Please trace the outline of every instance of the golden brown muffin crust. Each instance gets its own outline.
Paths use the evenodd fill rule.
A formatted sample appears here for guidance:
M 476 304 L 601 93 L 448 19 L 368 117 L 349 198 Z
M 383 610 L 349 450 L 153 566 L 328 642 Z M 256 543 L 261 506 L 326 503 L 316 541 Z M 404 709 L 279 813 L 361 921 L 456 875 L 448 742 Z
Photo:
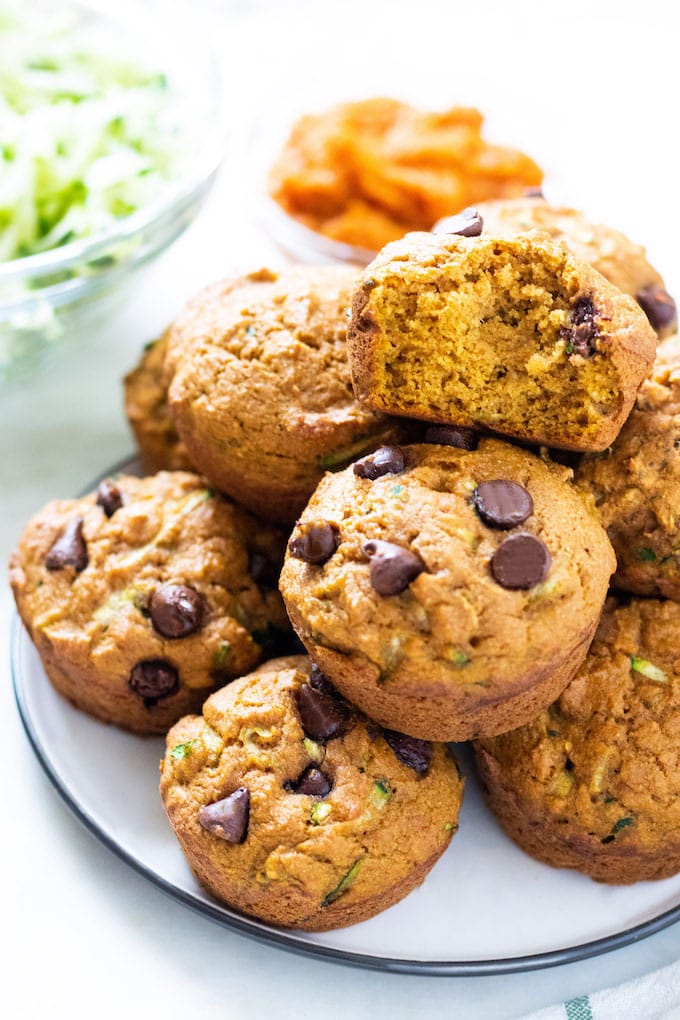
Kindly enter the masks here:
M 323 931 L 364 920 L 396 902 L 419 884 L 448 845 L 457 827 L 463 787 L 454 761 L 441 744 L 430 748 L 430 765 L 419 772 L 400 761 L 379 728 L 355 712 L 340 735 L 319 742 L 306 736 L 298 700 L 301 688 L 309 689 L 311 661 L 302 656 L 273 660 L 207 699 L 202 716 L 182 719 L 167 736 L 167 751 L 161 763 L 161 796 L 178 839 L 199 880 L 217 897 L 242 911 L 278 925 Z M 201 826 L 200 810 L 246 787 L 251 808 L 242 843 L 232 843 Z M 331 789 L 316 796 L 296 791 L 295 786 L 310 765 L 321 770 Z
M 325 522 L 337 530 L 338 549 L 321 566 L 302 561 L 289 548 L 279 584 L 293 625 L 313 657 L 346 696 L 379 722 L 426 739 L 464 740 L 483 732 L 501 732 L 538 713 L 562 689 L 584 656 L 601 611 L 615 559 L 605 533 L 568 482 L 569 470 L 544 463 L 532 454 L 496 440 L 484 439 L 474 451 L 431 445 L 403 447 L 407 469 L 372 480 L 357 477 L 352 467 L 323 479 L 292 535 L 294 544 L 312 523 Z M 526 590 L 508 590 L 492 576 L 492 561 L 501 544 L 519 533 L 530 533 L 548 550 L 551 561 L 543 580 Z M 533 500 L 533 513 L 515 527 L 504 530 L 487 526 L 474 507 L 474 491 L 481 482 L 506 478 L 524 487 Z M 370 564 L 362 545 L 375 539 L 392 543 L 419 557 L 424 568 L 401 593 L 383 596 L 372 586 Z
M 680 633 L 680 604 L 640 599 L 621 604 L 610 598 L 587 659 L 557 702 L 530 724 L 505 735 L 480 741 L 476 748 L 481 775 L 487 785 L 489 804 L 510 836 L 529 853 L 552 866 L 575 868 L 602 882 L 623 883 L 666 877 L 680 870 L 680 661 L 677 650 Z

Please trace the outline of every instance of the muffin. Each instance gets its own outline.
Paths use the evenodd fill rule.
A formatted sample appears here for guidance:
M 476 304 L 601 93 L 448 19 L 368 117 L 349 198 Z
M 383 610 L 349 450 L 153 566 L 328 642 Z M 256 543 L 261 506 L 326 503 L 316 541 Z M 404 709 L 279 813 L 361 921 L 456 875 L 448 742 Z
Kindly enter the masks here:
M 125 411 L 136 442 L 140 462 L 145 470 L 150 473 L 162 470 L 193 470 L 186 450 L 178 435 L 168 407 L 167 390 L 164 379 L 164 361 L 167 341 L 166 334 L 146 345 L 138 364 L 124 379 L 124 395 Z
M 384 732 L 345 703 L 305 656 L 273 660 L 211 696 L 204 705 L 203 716 L 184 717 L 168 734 L 166 755 L 161 763 L 161 795 L 173 829 L 197 878 L 212 894 L 230 906 L 272 924 L 317 932 L 365 920 L 400 900 L 424 879 L 456 832 L 463 788 L 455 763 L 444 746 L 411 740 L 398 733 Z
M 310 654 L 344 696 L 381 724 L 427 740 L 462 740 L 506 731 L 530 720 L 557 697 L 583 660 L 604 604 L 615 556 L 603 529 L 569 482 L 570 471 L 496 439 L 481 439 L 477 450 L 426 444 L 383 450 L 322 481 L 293 531 L 279 585 L 292 623 Z
M 528 725 L 493 739 L 480 740 L 476 747 L 477 763 L 487 790 L 488 803 L 509 836 L 532 856 L 552 866 L 573 868 L 601 882 L 617 884 L 668 877 L 680 870 L 680 665 L 677 649 L 680 638 L 680 605 L 666 601 L 633 599 L 628 603 L 610 599 L 585 662 L 557 702 Z
M 355 393 L 371 409 L 454 425 L 481 426 L 524 441 L 563 449 L 601 450 L 613 441 L 630 411 L 639 385 L 652 364 L 657 338 L 638 304 L 546 235 L 481 236 L 481 217 L 475 213 L 460 216 L 457 233 L 442 235 L 415 233 L 387 246 L 361 275 L 355 288 L 348 337 Z
M 46 672 L 56 689 L 78 707 L 102 720 L 139 733 L 161 733 L 186 712 L 199 709 L 207 694 L 217 685 L 238 676 L 262 659 L 274 635 L 289 628 L 276 585 L 284 537 L 208 489 L 204 481 L 191 473 L 163 473 L 142 479 L 122 475 L 102 482 L 97 491 L 82 498 L 51 502 L 31 520 L 10 563 L 10 578 L 19 613 L 39 653 Z
M 677 312 L 675 303 L 666 290 L 663 278 L 648 262 L 644 248 L 632 242 L 622 233 L 604 225 L 590 223 L 580 211 L 567 207 L 551 206 L 540 194 L 478 203 L 474 207 L 483 220 L 482 236 L 492 236 L 521 233 L 537 230 L 546 233 L 556 242 L 565 245 L 579 259 L 593 267 L 615 286 L 637 300 L 660 338 L 670 335 L 677 325 Z M 456 226 L 457 217 L 448 217 L 435 224 L 435 233 L 446 233 L 451 225 Z
M 576 472 L 577 485 L 593 499 L 616 553 L 617 569 L 613 582 L 619 589 L 643 595 L 660 595 L 680 601 L 680 522 L 677 515 L 680 502 L 680 346 L 675 336 L 660 345 L 652 372 L 639 391 L 634 409 L 612 447 L 603 453 L 584 457 Z
M 394 422 L 358 404 L 352 392 L 346 349 L 346 330 L 355 271 L 352 267 L 307 267 L 276 271 L 264 270 L 214 285 L 198 294 L 169 331 L 166 367 L 171 413 L 191 460 L 211 483 L 263 518 L 281 522 L 293 522 L 327 469 L 335 469 L 400 433 Z

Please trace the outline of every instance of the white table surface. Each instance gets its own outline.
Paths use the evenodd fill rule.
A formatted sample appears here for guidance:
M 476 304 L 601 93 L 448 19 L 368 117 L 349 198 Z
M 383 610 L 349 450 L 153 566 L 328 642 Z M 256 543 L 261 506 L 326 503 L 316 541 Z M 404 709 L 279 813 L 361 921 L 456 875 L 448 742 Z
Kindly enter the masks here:
M 662 2 L 542 4 L 532 2 L 433 2 L 302 2 L 196 2 L 196 17 L 206 17 L 222 56 L 235 125 L 234 154 L 200 218 L 181 240 L 147 272 L 136 291 L 86 344 L 64 351 L 29 382 L 0 393 L 0 552 L 5 562 L 28 516 L 50 498 L 70 495 L 132 449 L 122 410 L 120 378 L 136 359 L 144 341 L 157 334 L 195 288 L 234 267 L 282 259 L 252 222 L 241 188 L 252 176 L 249 160 L 236 139 L 252 120 L 281 117 L 281 102 L 313 107 L 329 98 L 396 93 L 434 106 L 466 101 L 487 110 L 496 135 L 527 147 L 549 171 L 548 197 L 567 199 L 645 243 L 674 293 L 680 295 L 677 103 L 677 19 Z M 428 1014 L 466 1018 L 513 1018 L 546 1004 L 626 980 L 673 961 L 680 955 L 680 926 L 603 957 L 530 974 L 468 979 L 395 976 L 330 965 L 260 945 L 197 916 L 150 885 L 85 832 L 57 797 L 32 754 L 13 703 L 7 651 L 11 604 L 6 587 L 0 596 L 2 809 L 1 867 L 4 878 L 2 1014 L 10 1018 L 126 1018 L 166 1016 L 335 1018 L 370 1015 L 378 1020 Z

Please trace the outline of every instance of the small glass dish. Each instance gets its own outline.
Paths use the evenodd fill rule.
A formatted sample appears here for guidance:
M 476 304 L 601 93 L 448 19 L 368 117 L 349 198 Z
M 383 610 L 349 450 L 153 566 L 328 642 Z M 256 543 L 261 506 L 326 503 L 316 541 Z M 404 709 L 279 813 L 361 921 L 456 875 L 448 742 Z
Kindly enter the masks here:
M 73 0 L 62 5 L 89 26 L 100 23 L 140 44 L 153 40 L 153 58 L 166 75 L 174 90 L 192 110 L 191 157 L 184 171 L 165 185 L 157 198 L 102 230 L 38 254 L 0 263 L 0 385 L 23 377 L 64 341 L 79 342 L 118 303 L 138 270 L 167 248 L 194 219 L 214 179 L 224 152 L 225 114 L 221 82 L 216 57 L 185 4 L 168 6 L 165 0 L 118 0 L 115 7 L 104 0 Z M 52 15 L 56 4 L 43 0 Z

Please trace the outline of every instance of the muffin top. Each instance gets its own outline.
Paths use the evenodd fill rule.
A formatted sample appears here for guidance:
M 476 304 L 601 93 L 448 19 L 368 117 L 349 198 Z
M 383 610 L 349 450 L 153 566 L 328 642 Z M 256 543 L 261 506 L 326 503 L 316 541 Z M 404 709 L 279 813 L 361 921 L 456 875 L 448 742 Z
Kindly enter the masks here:
M 255 475 L 261 489 L 265 483 L 274 501 L 278 491 L 298 488 L 302 495 L 299 510 L 326 469 L 337 467 L 377 444 L 391 431 L 388 419 L 361 406 L 353 395 L 346 350 L 346 332 L 356 268 L 348 267 L 307 267 L 280 271 L 263 270 L 212 285 L 199 293 L 169 330 L 165 365 L 172 415 L 194 463 L 216 485 L 249 505 L 249 483 Z
M 171 821 L 190 857 L 199 860 L 198 875 L 223 898 L 244 910 L 289 926 L 323 928 L 345 923 L 367 902 L 378 906 L 385 891 L 428 869 L 456 831 L 463 786 L 454 761 L 444 748 L 383 731 L 343 701 L 307 657 L 297 656 L 271 661 L 212 695 L 203 706 L 203 717 L 187 716 L 168 733 L 166 754 L 161 764 L 161 793 Z
M 425 444 L 400 448 L 398 461 L 377 474 L 359 463 L 322 481 L 293 532 L 280 582 L 290 615 L 303 640 L 359 658 L 385 688 L 419 698 L 457 692 L 490 702 L 526 687 L 582 639 L 600 612 L 615 559 L 605 533 L 569 482 L 570 470 L 500 441 L 482 438 L 476 450 Z
M 561 818 L 606 845 L 615 841 L 651 851 L 669 840 L 677 847 L 680 813 L 680 604 L 644 598 L 621 603 L 610 597 L 586 660 L 557 702 L 528 725 L 500 737 L 480 741 L 481 748 L 496 759 L 506 780 L 517 790 L 521 800 L 557 820 Z
M 582 212 L 568 207 L 551 205 L 540 196 L 486 201 L 475 205 L 483 220 L 483 235 L 522 233 L 537 230 L 547 233 L 553 240 L 568 247 L 576 257 L 589 264 L 618 288 L 638 300 L 658 334 L 663 337 L 673 331 L 677 320 L 675 304 L 665 290 L 663 278 L 647 260 L 645 249 L 629 240 L 623 233 L 604 225 L 590 223 Z M 438 232 L 446 232 L 447 222 L 445 218 L 434 228 Z
M 618 565 L 616 583 L 625 589 L 641 594 L 657 594 L 678 599 L 680 595 L 680 529 L 677 510 L 680 500 L 680 345 L 676 336 L 660 345 L 651 375 L 641 386 L 634 409 L 612 447 L 603 453 L 585 456 L 576 471 L 576 483 L 585 492 L 591 494 L 616 552 Z
M 130 676 L 130 690 L 147 703 L 168 695 L 178 686 L 203 689 L 240 674 L 260 659 L 272 628 L 287 629 L 286 615 L 276 588 L 276 576 L 283 550 L 283 537 L 212 491 L 200 477 L 186 472 L 162 473 L 146 478 L 119 475 L 102 483 L 97 491 L 79 499 L 53 501 L 29 522 L 11 563 L 10 577 L 21 615 L 33 636 L 46 640 L 61 662 L 112 677 Z M 163 664 L 162 670 L 144 664 Z

